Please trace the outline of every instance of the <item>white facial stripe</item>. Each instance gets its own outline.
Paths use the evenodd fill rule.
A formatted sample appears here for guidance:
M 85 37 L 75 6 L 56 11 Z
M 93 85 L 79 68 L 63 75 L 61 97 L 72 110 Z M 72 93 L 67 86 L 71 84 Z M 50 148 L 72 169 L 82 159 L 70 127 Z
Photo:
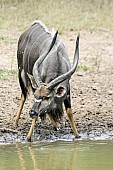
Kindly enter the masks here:
M 41 103 L 42 99 L 36 99 L 35 97 L 35 102 L 39 103 L 40 101 Z

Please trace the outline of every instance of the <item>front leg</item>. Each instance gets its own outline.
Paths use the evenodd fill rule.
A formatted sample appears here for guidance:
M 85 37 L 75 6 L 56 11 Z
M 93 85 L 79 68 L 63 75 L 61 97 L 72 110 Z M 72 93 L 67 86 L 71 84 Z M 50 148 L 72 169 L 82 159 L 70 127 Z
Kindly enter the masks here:
M 27 141 L 30 142 L 31 142 L 31 138 L 33 131 L 36 121 L 36 118 L 33 118 L 31 126 L 29 132 L 27 136 Z
M 75 124 L 72 111 L 71 106 L 70 98 L 67 99 L 66 100 L 65 98 L 64 103 L 66 110 L 68 116 L 71 124 L 72 129 L 74 133 L 75 138 L 79 138 L 79 135 L 76 127 Z

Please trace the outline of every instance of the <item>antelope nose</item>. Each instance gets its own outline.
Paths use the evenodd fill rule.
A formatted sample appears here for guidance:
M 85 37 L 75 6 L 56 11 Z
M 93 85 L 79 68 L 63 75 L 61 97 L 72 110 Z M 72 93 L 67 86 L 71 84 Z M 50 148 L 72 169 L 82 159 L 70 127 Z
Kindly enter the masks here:
M 31 109 L 29 113 L 30 117 L 32 118 L 36 116 L 37 114 L 35 111 Z

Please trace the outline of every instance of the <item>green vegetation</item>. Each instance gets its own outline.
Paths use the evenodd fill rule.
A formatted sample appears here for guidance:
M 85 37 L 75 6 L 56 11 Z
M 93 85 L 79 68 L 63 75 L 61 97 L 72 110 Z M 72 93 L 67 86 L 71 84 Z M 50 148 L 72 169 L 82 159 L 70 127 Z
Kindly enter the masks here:
M 31 24 L 35 20 L 41 20 L 49 26 L 51 27 L 55 27 L 55 29 L 59 29 L 60 34 L 61 33 L 65 31 L 74 30 L 88 29 L 92 30 L 105 29 L 113 30 L 113 1 L 111 0 L 59 0 L 55 1 L 51 0 L 0 0 L 0 29 L 8 28 L 11 29 L 23 30 Z
M 9 37 L 9 35 L 2 33 L 2 30 L 6 30 L 4 31 L 7 32 L 7 30 L 11 30 L 16 31 L 15 32 L 20 30 L 23 31 L 27 28 L 36 20 L 42 20 L 47 26 L 56 28 L 55 29 L 55 30 L 59 29 L 59 33 L 63 33 L 65 31 L 72 31 L 89 30 L 93 30 L 97 31 L 102 29 L 106 30 L 110 30 L 113 31 L 113 1 L 111 0 L 59 0 L 55 1 L 51 0 L 0 0 L 0 27 L 1 31 L 0 36 L 0 41 L 4 41 L 6 44 L 10 44 L 17 43 L 17 39 L 11 37 L 13 37 L 14 36 Z M 4 70 L 0 69 L 0 80 L 7 80 L 9 75 L 17 75 L 17 71 L 13 70 L 12 71 Z M 92 58 L 93 66 L 95 66 L 99 68 L 100 64 L 100 56 L 97 55 Z M 77 68 L 77 71 L 87 71 L 91 68 L 85 65 L 79 64 Z
M 94 64 L 94 66 L 99 66 L 100 65 L 100 61 L 101 55 L 96 55 L 93 57 L 92 55 L 92 61 Z
M 17 39 L 13 39 L 9 37 L 2 35 L 0 35 L 0 41 L 4 41 L 4 43 L 9 44 L 13 44 L 17 43 Z
M 16 76 L 17 74 L 17 70 L 7 70 L 3 69 L 5 70 L 1 69 L 0 70 L 0 80 L 8 80 L 8 77 L 12 75 L 12 76 Z
M 79 64 L 78 63 L 77 70 L 78 71 L 84 71 L 85 72 L 89 70 L 89 67 L 85 65 Z

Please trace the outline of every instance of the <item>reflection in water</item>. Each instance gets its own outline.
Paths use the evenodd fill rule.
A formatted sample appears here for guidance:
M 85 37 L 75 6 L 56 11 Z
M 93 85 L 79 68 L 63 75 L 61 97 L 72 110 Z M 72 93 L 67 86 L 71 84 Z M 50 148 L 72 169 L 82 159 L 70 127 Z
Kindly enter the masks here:
M 113 154 L 112 150 L 113 146 L 113 142 L 111 141 L 85 141 L 67 142 L 59 141 L 61 142 L 56 141 L 58 142 L 45 143 L 31 144 L 22 144 L 18 143 L 11 145 L 1 145 L 0 148 L 0 170 L 43 170 L 95 170 L 107 170 L 105 169 L 112 170 L 113 168 Z
M 24 159 L 23 155 L 22 151 L 23 152 L 21 148 L 20 148 L 18 143 L 16 143 L 16 146 L 18 157 L 20 161 L 20 166 L 22 170 L 26 170 L 26 163 Z
M 25 160 L 24 156 L 24 152 L 23 154 L 24 150 L 22 148 L 21 144 L 17 143 L 16 142 L 16 146 L 18 157 L 20 161 L 20 166 L 22 170 L 26 170 L 27 168 L 28 162 Z M 31 157 L 30 163 L 31 161 L 33 164 L 33 165 L 32 169 L 36 170 L 40 170 L 40 169 L 38 165 L 38 161 L 36 161 L 36 156 L 33 149 L 32 150 L 32 145 L 31 147 L 29 143 L 28 149 L 29 153 L 28 151 L 28 155 L 32 156 Z
M 31 156 L 31 160 L 33 161 L 33 165 L 34 169 L 38 169 L 37 170 L 39 169 L 36 162 L 36 158 L 34 153 L 31 147 L 27 148 L 29 149 L 29 152 Z

